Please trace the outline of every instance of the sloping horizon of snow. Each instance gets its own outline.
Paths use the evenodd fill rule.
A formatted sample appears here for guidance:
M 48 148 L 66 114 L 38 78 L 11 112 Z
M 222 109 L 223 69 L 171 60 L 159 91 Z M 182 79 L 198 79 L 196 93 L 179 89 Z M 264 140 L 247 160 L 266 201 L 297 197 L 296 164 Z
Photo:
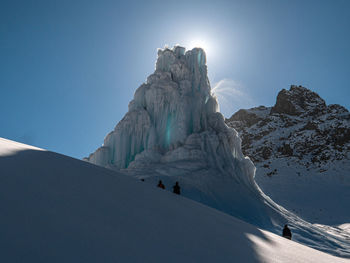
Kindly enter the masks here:
M 262 230 L 226 214 L 186 198 L 182 197 L 114 171 L 110 170 L 59 154 L 28 146 L 4 139 L 0 139 L 0 205 L 2 213 L 0 217 L 0 262 L 189 262 L 320 262 L 349 262 L 349 260 L 332 256 L 281 237 L 267 231 Z
M 269 167 L 273 167 L 279 172 L 271 176 L 267 176 L 269 169 L 264 167 L 265 162 L 258 164 L 255 179 L 265 194 L 271 197 L 274 201 L 308 221 L 312 223 L 334 226 L 341 224 L 345 224 L 350 222 L 350 210 L 346 208 L 350 200 L 350 190 L 349 192 L 350 182 L 348 176 L 343 176 L 350 168 L 350 164 L 343 161 L 335 161 L 331 163 L 333 169 L 329 169 L 322 173 L 308 169 L 292 160 L 286 160 L 282 158 L 269 159 Z

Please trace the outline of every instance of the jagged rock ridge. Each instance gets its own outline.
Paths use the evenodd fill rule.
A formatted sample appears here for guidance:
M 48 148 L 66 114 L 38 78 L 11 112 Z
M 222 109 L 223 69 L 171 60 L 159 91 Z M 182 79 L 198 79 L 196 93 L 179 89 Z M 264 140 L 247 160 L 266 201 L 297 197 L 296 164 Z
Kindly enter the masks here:
M 249 156 L 256 163 L 262 163 L 273 158 L 283 158 L 288 157 L 293 159 L 307 168 L 311 167 L 325 169 L 329 161 L 340 160 L 349 160 L 350 140 L 350 114 L 348 110 L 340 105 L 334 104 L 327 106 L 324 100 L 317 94 L 301 86 L 293 86 L 288 90 L 284 90 L 280 91 L 277 97 L 276 104 L 270 108 L 262 106 L 246 110 L 240 110 L 227 119 L 226 123 L 237 130 L 242 138 L 242 149 L 245 155 Z

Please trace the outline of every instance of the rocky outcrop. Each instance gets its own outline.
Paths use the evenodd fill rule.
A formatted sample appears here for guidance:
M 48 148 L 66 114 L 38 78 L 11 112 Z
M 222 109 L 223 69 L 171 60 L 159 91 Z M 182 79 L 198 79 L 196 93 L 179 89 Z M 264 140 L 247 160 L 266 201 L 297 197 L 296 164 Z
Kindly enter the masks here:
M 270 162 L 275 159 L 288 159 L 292 162 L 296 162 L 301 165 L 309 169 L 316 169 L 324 171 L 330 168 L 329 163 L 335 160 L 349 160 L 350 138 L 350 114 L 347 109 L 339 105 L 326 105 L 325 101 L 316 93 L 304 87 L 292 85 L 290 89 L 280 91 L 276 99 L 276 103 L 273 107 L 269 108 L 262 106 L 256 108 L 241 110 L 232 115 L 232 117 L 226 120 L 227 125 L 237 130 L 242 138 L 242 149 L 245 155 L 250 157 L 258 167 Z M 270 165 L 271 169 L 276 169 Z
M 248 127 L 249 127 L 255 124 L 261 120 L 261 118 L 255 114 L 251 112 L 244 109 L 241 109 L 233 115 L 232 116 L 230 119 L 230 121 L 238 121 L 242 122 L 242 124 Z
M 318 94 L 307 89 L 301 86 L 292 85 L 290 90 L 284 90 L 280 91 L 277 97 L 276 104 L 271 108 L 271 113 L 276 113 L 292 115 L 301 115 L 306 112 L 315 114 L 323 112 L 326 108 L 325 102 Z

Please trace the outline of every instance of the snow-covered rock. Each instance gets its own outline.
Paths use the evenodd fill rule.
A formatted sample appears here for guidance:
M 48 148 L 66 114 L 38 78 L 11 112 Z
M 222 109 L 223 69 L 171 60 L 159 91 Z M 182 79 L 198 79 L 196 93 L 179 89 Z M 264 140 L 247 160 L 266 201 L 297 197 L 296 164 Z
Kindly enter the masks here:
M 255 179 L 264 192 L 288 209 L 293 211 L 311 222 L 327 224 L 337 224 L 348 223 L 350 219 L 350 210 L 345 208 L 350 201 L 350 114 L 347 109 L 339 105 L 326 105 L 325 101 L 317 94 L 304 87 L 292 85 L 290 90 L 281 90 L 277 97 L 276 104 L 272 107 L 260 107 L 238 111 L 230 118 L 226 120 L 227 125 L 238 130 L 242 139 L 242 151 L 253 160 L 257 168 Z

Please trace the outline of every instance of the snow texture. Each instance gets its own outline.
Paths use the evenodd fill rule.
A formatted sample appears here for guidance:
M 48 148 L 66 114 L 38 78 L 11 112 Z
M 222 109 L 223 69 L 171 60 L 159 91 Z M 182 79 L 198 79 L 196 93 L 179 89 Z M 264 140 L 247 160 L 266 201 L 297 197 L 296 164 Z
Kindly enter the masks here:
M 285 223 L 290 224 L 296 240 L 307 245 L 335 255 L 349 256 L 350 240 L 340 235 L 334 235 L 317 226 L 313 226 L 275 203 L 261 191 L 254 180 L 255 168 L 250 159 L 244 156 L 241 150 L 241 141 L 236 130 L 227 126 L 221 113 L 217 112 L 217 102 L 211 93 L 207 72 L 205 54 L 203 50 L 198 48 L 185 52 L 184 48 L 178 46 L 170 49 L 159 50 L 155 72 L 147 78 L 147 82 L 141 85 L 136 91 L 133 99 L 129 105 L 129 110 L 111 133 L 105 138 L 103 146 L 84 160 L 98 165 L 122 172 L 131 176 L 144 179 L 148 182 L 155 185 L 160 178 L 169 190 L 175 181 L 179 181 L 184 196 L 227 213 L 262 228 L 279 233 Z
M 348 260 L 332 256 L 283 238 L 267 231 L 262 230 L 226 214 L 188 199 L 160 189 L 155 186 L 110 170 L 55 153 L 28 146 L 0 138 L 0 205 L 1 209 L 0 226 L 0 262 L 87 262 L 248 262 L 273 262 L 296 263 L 300 262 L 337 263 L 349 262 Z

